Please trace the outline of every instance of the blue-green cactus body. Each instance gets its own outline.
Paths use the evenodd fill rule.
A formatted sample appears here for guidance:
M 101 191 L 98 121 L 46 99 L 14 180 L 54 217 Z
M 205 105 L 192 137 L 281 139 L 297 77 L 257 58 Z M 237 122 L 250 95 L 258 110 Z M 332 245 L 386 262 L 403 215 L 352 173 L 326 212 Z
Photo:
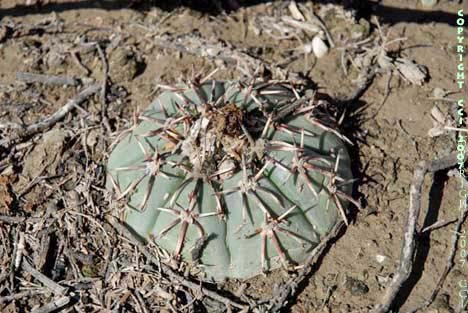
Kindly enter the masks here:
M 295 100 L 294 95 L 286 86 L 272 85 L 254 90 L 255 96 L 246 98 L 248 89 L 229 82 L 207 82 L 199 87 L 187 88 L 182 91 L 167 91 L 160 95 L 140 117 L 139 124 L 118 143 L 111 153 L 108 164 L 109 186 L 117 190 L 117 196 L 122 195 L 129 186 L 134 186 L 125 196 L 128 200 L 125 215 L 125 222 L 144 239 L 153 240 L 161 247 L 185 261 L 190 262 L 197 258 L 208 279 L 219 280 L 226 278 L 248 278 L 261 273 L 264 268 L 273 269 L 285 265 L 303 262 L 318 243 L 342 218 L 336 199 L 345 207 L 347 202 L 342 196 L 338 196 L 334 186 L 342 184 L 338 189 L 345 194 L 350 194 L 350 160 L 342 140 L 333 133 L 316 126 L 307 120 L 307 114 L 290 114 L 279 120 L 271 122 L 265 129 L 255 130 L 251 124 L 257 122 L 263 126 L 276 107 Z M 242 112 L 250 138 L 244 133 L 216 137 L 216 114 L 203 120 L 205 110 L 199 109 L 207 103 L 218 109 L 229 103 L 234 103 Z M 159 167 L 134 168 L 149 163 L 144 160 L 155 155 L 156 150 Z M 232 172 L 212 175 L 231 166 L 236 168 Z M 232 143 L 237 150 L 228 152 L 227 146 Z M 198 168 L 197 161 L 205 155 L 205 160 Z M 226 119 L 227 123 L 238 113 L 234 112 Z M 205 137 L 195 134 L 198 126 Z M 204 144 L 211 137 L 213 145 Z

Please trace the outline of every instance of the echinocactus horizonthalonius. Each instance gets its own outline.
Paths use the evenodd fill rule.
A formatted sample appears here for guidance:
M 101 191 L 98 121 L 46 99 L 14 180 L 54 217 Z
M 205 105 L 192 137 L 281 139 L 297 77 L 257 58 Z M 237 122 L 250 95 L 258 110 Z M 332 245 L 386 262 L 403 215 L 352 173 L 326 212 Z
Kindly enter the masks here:
M 201 266 L 206 278 L 217 281 L 227 278 L 249 278 L 269 269 L 300 264 L 320 241 L 338 222 L 345 221 L 351 190 L 350 160 L 341 136 L 332 126 L 333 120 L 327 110 L 329 105 L 310 96 L 302 96 L 288 83 L 271 81 L 252 83 L 196 79 L 175 87 L 169 87 L 142 113 L 134 116 L 134 125 L 117 136 L 108 164 L 108 187 L 114 189 L 117 198 L 125 201 L 124 221 L 138 234 L 147 241 L 152 241 L 170 253 L 173 259 L 196 263 Z

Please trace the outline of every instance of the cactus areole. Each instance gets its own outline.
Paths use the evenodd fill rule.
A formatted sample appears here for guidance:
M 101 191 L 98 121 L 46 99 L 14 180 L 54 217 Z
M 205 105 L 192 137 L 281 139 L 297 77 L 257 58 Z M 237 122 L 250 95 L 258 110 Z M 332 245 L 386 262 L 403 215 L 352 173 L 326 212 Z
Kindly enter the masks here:
M 123 217 L 128 226 L 145 240 L 154 242 L 170 254 L 173 259 L 199 265 L 207 280 L 219 281 L 227 278 L 245 279 L 282 266 L 286 268 L 301 264 L 336 224 L 346 220 L 351 188 L 350 160 L 341 136 L 333 127 L 326 102 L 302 96 L 289 84 L 277 82 L 251 83 L 197 80 L 175 87 L 169 87 L 143 112 L 134 116 L 133 125 L 117 136 L 108 163 L 108 186 L 125 205 Z

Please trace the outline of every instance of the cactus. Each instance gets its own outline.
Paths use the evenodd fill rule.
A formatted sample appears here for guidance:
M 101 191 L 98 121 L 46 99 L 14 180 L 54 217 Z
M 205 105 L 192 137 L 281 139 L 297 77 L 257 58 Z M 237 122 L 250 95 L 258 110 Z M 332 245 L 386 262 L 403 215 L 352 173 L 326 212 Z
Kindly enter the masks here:
M 303 97 L 289 84 L 278 82 L 253 83 L 213 81 L 197 78 L 176 87 L 161 86 L 166 89 L 142 114 L 135 114 L 132 126 L 116 137 L 108 163 L 108 187 L 114 190 L 117 198 L 125 203 L 123 220 L 145 240 L 155 242 L 170 253 L 173 259 L 199 264 L 207 279 L 218 281 L 227 278 L 245 279 L 282 266 L 288 268 L 302 262 L 326 234 L 342 219 L 347 223 L 346 212 L 349 202 L 356 202 L 350 197 L 351 187 L 350 160 L 341 136 L 331 125 L 332 120 L 325 102 Z

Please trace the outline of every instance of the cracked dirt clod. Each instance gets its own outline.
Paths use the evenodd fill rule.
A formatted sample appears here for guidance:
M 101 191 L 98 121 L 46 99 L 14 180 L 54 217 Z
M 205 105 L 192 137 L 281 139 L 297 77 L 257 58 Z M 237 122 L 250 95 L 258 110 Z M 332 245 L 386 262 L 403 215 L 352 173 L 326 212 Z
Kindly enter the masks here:
M 111 53 L 109 61 L 110 72 L 110 76 L 113 81 L 118 83 L 123 82 L 129 82 L 133 80 L 136 76 L 138 72 L 139 63 L 138 57 L 134 51 L 129 47 L 119 47 Z
M 57 168 L 60 162 L 60 156 L 63 150 L 63 149 L 67 135 L 60 129 L 53 129 L 45 134 L 40 142 L 28 155 L 25 160 L 25 164 L 23 170 L 23 175 L 33 179 L 38 176 L 44 171 L 50 175 L 54 175 L 57 174 Z
M 14 201 L 13 195 L 10 190 L 10 184 L 13 180 L 12 176 L 6 175 L 0 175 L 0 214 L 8 212 L 10 208 L 11 203 Z
M 346 289 L 350 291 L 352 295 L 357 296 L 363 295 L 368 293 L 369 291 L 369 287 L 362 281 L 354 278 L 348 277 L 347 276 L 345 285 Z

